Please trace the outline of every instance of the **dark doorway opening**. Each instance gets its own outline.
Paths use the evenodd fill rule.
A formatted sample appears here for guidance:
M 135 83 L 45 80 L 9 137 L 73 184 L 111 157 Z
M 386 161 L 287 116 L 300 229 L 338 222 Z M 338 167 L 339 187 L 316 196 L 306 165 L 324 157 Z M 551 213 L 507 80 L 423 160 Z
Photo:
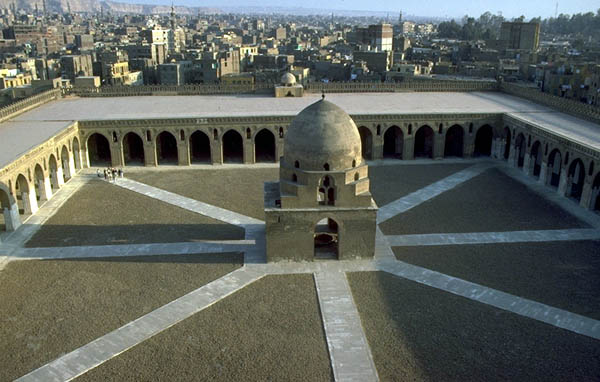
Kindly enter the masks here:
M 325 218 L 318 222 L 315 227 L 314 236 L 314 253 L 315 259 L 326 260 L 332 260 L 339 259 L 339 233 L 338 224 L 333 219 Z
M 384 158 L 402 159 L 403 149 L 403 133 L 401 129 L 396 126 L 392 126 L 385 131 L 384 138 L 384 147 L 383 154 Z
M 453 125 L 447 130 L 445 140 L 444 157 L 463 157 L 463 143 L 464 133 L 463 128 L 459 125 Z
M 414 154 L 415 158 L 423 157 L 428 158 L 433 158 L 433 130 L 429 126 L 425 125 L 418 129 L 415 135 L 415 139 Z
M 142 138 L 135 133 L 129 132 L 124 136 L 123 140 L 124 162 L 125 165 L 144 165 L 145 161 L 144 152 L 144 147 Z
M 275 137 L 273 133 L 266 129 L 263 129 L 257 133 L 255 137 L 255 162 L 276 162 Z
M 243 163 L 243 142 L 242 137 L 237 131 L 233 130 L 229 130 L 223 135 L 223 139 L 222 143 L 223 147 L 223 161 L 226 163 Z
M 87 148 L 88 146 L 88 156 L 91 167 L 92 166 L 106 167 L 111 165 L 111 155 L 109 143 L 107 138 L 100 134 L 94 132 L 88 139 Z
M 177 142 L 175 136 L 169 132 L 163 131 L 157 136 L 156 141 L 157 159 L 158 165 L 174 165 L 178 164 L 178 157 Z
M 475 139 L 474 152 L 474 156 L 490 156 L 492 147 L 493 135 L 493 128 L 489 125 L 484 125 L 478 129 Z
M 190 157 L 191 163 L 211 163 L 211 156 L 210 139 L 206 134 L 201 131 L 195 131 L 190 137 Z

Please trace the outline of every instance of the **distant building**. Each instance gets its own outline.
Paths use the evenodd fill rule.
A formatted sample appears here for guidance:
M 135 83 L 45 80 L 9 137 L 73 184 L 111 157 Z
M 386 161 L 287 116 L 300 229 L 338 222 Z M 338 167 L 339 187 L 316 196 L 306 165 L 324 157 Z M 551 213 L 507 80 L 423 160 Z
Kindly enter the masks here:
M 79 50 L 93 50 L 94 48 L 94 40 L 92 35 L 86 34 L 84 35 L 75 35 L 75 43 Z
M 358 42 L 370 46 L 372 50 L 379 52 L 392 51 L 393 47 L 393 29 L 392 24 L 381 24 L 371 25 L 367 28 L 357 28 L 358 38 Z
M 360 61 L 365 62 L 370 71 L 378 72 L 382 73 L 388 71 L 391 67 L 393 63 L 393 55 L 391 51 L 376 52 L 370 51 L 363 52 L 361 51 L 355 51 L 353 55 L 355 64 Z
M 537 50 L 539 46 L 539 42 L 540 24 L 538 23 L 503 22 L 501 26 L 500 40 L 505 41 L 507 49 Z
M 93 70 L 92 59 L 90 55 L 67 55 L 61 57 L 61 61 L 62 73 L 63 77 L 74 81 L 76 77 L 81 76 L 93 76 Z

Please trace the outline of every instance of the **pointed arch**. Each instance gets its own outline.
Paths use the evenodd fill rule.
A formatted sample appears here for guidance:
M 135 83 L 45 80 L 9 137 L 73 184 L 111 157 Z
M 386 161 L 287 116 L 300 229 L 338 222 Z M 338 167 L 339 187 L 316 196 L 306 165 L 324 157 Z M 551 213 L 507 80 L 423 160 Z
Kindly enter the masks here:
M 585 166 L 583 162 L 580 158 L 575 158 L 569 166 L 567 175 L 568 175 L 567 191 L 566 195 L 579 201 L 580 201 L 584 185 L 586 173 L 585 172 Z
M 178 164 L 178 156 L 177 141 L 175 136 L 171 132 L 167 131 L 163 131 L 156 136 L 156 156 L 158 165 L 174 165 Z
M 228 163 L 243 163 L 243 140 L 241 135 L 238 131 L 231 129 L 224 134 L 222 138 L 222 148 L 223 162 Z
M 277 162 L 276 158 L 275 137 L 273 133 L 268 129 L 264 128 L 257 133 L 254 138 L 254 142 L 255 162 Z
M 402 159 L 403 152 L 404 140 L 403 133 L 400 127 L 396 126 L 391 126 L 385 131 L 384 136 L 384 147 L 383 152 L 384 158 Z
M 93 133 L 88 137 L 86 146 L 90 165 L 93 166 L 105 167 L 111 165 L 112 161 L 109 142 L 107 138 L 103 135 L 99 133 Z
M 423 125 L 417 130 L 415 134 L 414 153 L 415 158 L 420 157 L 433 158 L 434 148 L 434 133 L 431 127 L 427 125 Z
M 314 227 L 314 257 L 317 259 L 340 259 L 339 246 L 340 238 L 339 231 L 340 231 L 338 222 L 332 218 L 326 216 L 326 218 L 319 220 Z
M 361 140 L 361 147 L 362 157 L 367 160 L 373 159 L 373 135 L 370 129 L 364 126 L 361 126 L 358 128 Z
M 444 157 L 462 157 L 463 155 L 464 135 L 464 131 L 461 125 L 455 124 L 446 131 L 444 151 Z
M 539 178 L 541 170 L 543 151 L 542 146 L 540 141 L 537 140 L 533 143 L 530 155 L 530 159 L 531 173 L 534 177 Z
M 123 137 L 122 145 L 123 149 L 124 166 L 139 165 L 144 165 L 145 163 L 144 145 L 143 140 L 141 136 L 134 132 L 127 132 Z
M 63 176 L 63 181 L 65 182 L 72 178 L 72 169 L 70 156 L 67 148 L 66 145 L 63 145 L 61 151 L 60 158 L 61 156 L 61 164 Z
M 475 139 L 474 150 L 474 156 L 490 156 L 492 147 L 493 135 L 493 129 L 491 125 L 485 124 L 478 129 L 476 133 Z
M 203 131 L 197 130 L 191 134 L 189 138 L 190 142 L 189 146 L 190 150 L 190 157 L 191 163 L 211 163 L 211 153 L 210 140 L 208 136 Z

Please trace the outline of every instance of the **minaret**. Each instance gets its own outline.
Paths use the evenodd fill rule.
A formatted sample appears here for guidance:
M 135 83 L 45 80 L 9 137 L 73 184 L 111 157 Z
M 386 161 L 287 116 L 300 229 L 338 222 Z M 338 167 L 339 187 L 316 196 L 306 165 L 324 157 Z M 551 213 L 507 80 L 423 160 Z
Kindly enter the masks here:
M 402 24 L 402 20 L 403 14 L 402 16 L 402 11 L 400 11 L 399 16 L 399 24 Z
M 70 3 L 71 2 L 67 1 L 67 11 L 69 15 L 71 14 L 71 10 Z
M 172 31 L 174 32 L 176 27 L 176 22 L 174 6 L 173 1 L 172 3 L 170 17 L 170 26 Z
M 46 16 L 47 13 L 46 0 L 42 0 L 43 10 L 43 16 Z

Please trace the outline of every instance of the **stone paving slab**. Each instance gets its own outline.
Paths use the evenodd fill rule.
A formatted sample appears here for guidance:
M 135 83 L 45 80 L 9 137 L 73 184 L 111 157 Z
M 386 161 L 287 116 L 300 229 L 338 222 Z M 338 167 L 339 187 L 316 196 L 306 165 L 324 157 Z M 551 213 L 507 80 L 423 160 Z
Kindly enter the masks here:
M 226 223 L 241 226 L 265 224 L 263 221 L 240 214 L 218 207 L 163 190 L 138 182 L 125 178 L 120 178 L 114 184 L 123 188 L 140 193 L 147 196 L 182 208 L 194 212 L 222 221 Z
M 564 230 L 545 230 L 523 231 L 493 232 L 469 233 L 431 234 L 397 235 L 386 236 L 389 245 L 394 247 L 405 246 L 430 246 L 445 245 L 507 243 L 524 242 L 572 241 L 575 240 L 593 240 L 600 239 L 600 230 L 592 229 L 566 229 Z
M 589 337 L 600 340 L 600 321 L 559 309 L 537 302 L 519 297 L 474 283 L 399 261 L 382 263 L 380 270 L 457 295 L 530 318 Z
M 246 268 L 242 268 L 191 292 L 103 336 L 41 367 L 18 379 L 19 382 L 34 381 L 41 381 L 45 382 L 70 380 L 103 363 L 145 340 L 161 332 L 250 284 L 264 276 L 264 273 L 259 273 Z
M 444 192 L 454 188 L 480 174 L 495 164 L 489 162 L 482 162 L 458 172 L 419 190 L 397 200 L 380 207 L 378 212 L 377 219 L 378 224 L 390 219 L 395 216 L 411 209 L 430 199 L 434 198 Z
M 255 244 L 255 240 L 227 240 L 223 241 L 213 241 L 170 243 L 146 244 L 122 245 L 90 246 L 52 247 L 26 248 L 20 248 L 14 251 L 11 256 L 20 259 L 58 259 L 81 258 L 114 257 L 123 257 L 157 255 L 169 255 L 232 252 L 244 251 Z
M 379 381 L 378 376 L 367 340 L 361 324 L 360 318 L 352 296 L 350 288 L 344 272 L 316 272 L 315 279 L 328 346 L 335 380 L 340 381 Z

